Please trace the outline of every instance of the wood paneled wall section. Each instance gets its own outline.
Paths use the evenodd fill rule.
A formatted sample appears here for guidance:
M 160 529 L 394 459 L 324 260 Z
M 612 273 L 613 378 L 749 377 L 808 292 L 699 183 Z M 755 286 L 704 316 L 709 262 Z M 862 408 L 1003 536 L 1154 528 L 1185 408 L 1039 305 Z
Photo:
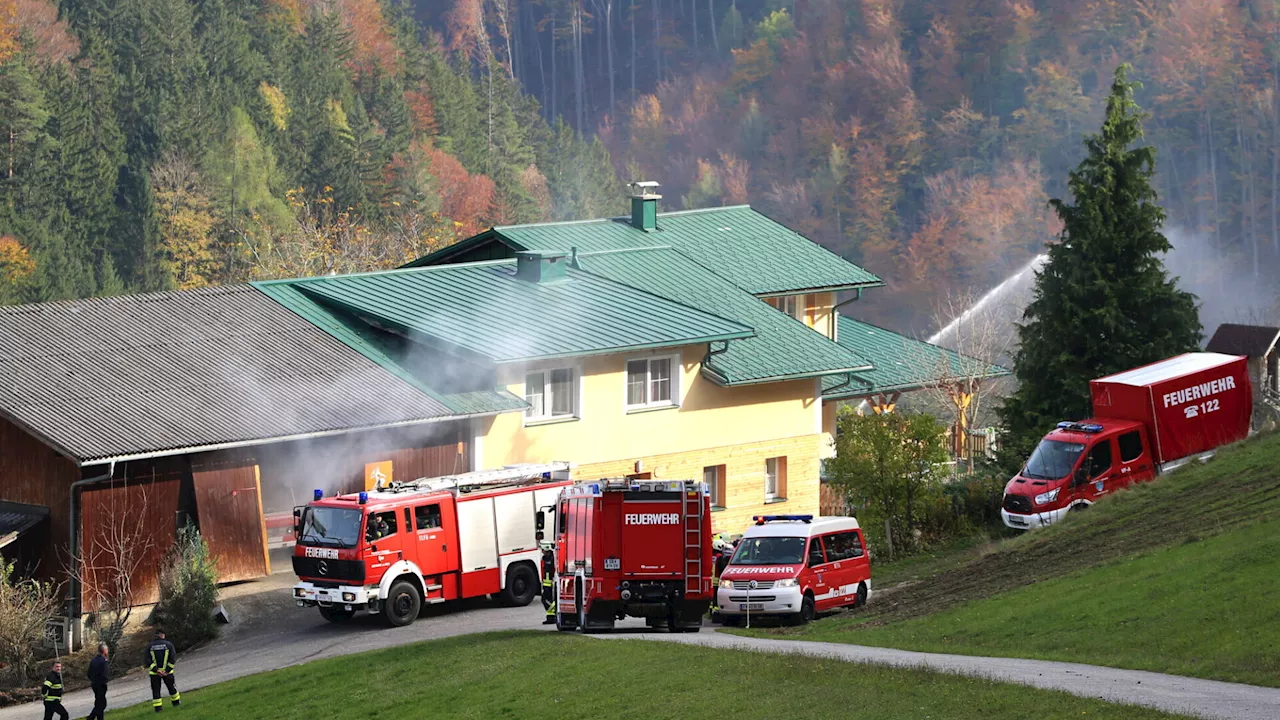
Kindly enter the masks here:
M 241 458 L 206 455 L 192 459 L 192 472 L 200 530 L 217 562 L 220 582 L 231 582 L 260 578 L 270 573 L 267 551 L 266 531 L 262 508 L 258 466 L 251 461 Z
M 81 478 L 81 472 L 76 465 L 10 422 L 0 418 L 0 499 L 49 507 L 49 542 L 43 550 L 39 562 L 38 575 L 48 578 L 60 578 L 63 574 L 62 569 L 67 557 L 66 547 L 69 533 L 69 490 L 71 483 Z M 93 468 L 91 474 L 102 470 Z
M 90 612 L 98 602 L 100 585 L 105 583 L 113 561 L 111 548 L 116 538 L 139 538 L 144 550 L 131 577 L 133 602 L 137 604 L 156 602 L 159 594 L 159 572 L 165 555 L 172 546 L 176 533 L 181 475 L 173 472 L 154 471 L 129 480 L 118 479 L 109 484 L 91 486 L 81 492 L 82 541 L 81 546 L 86 575 L 83 593 L 83 608 Z

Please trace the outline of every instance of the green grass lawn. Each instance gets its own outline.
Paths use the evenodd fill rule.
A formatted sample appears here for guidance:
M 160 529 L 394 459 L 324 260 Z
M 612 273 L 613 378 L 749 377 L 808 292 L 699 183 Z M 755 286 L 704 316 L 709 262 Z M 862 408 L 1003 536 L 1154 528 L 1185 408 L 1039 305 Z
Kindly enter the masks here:
M 966 654 L 1052 659 L 1148 670 L 1280 687 L 1280 596 L 1274 595 L 1280 566 L 1280 435 L 1271 434 L 1222 452 L 1210 463 L 1180 471 L 1103 501 L 1055 526 L 983 548 L 978 554 L 962 549 L 918 566 L 934 573 L 888 594 L 865 612 L 840 614 L 798 629 L 752 629 L 752 634 Z
M 539 632 L 507 632 L 434 641 L 315 662 L 183 693 L 182 718 L 302 718 L 313 720 L 328 718 L 636 718 L 645 720 L 700 717 L 827 719 L 851 715 L 889 720 L 957 719 L 1092 718 L 1135 720 L 1181 717 L 1155 711 L 977 679 L 808 658 L 708 649 L 653 642 L 605 640 Z M 154 717 L 146 703 L 107 714 L 114 719 Z M 161 717 L 178 716 L 168 706 Z

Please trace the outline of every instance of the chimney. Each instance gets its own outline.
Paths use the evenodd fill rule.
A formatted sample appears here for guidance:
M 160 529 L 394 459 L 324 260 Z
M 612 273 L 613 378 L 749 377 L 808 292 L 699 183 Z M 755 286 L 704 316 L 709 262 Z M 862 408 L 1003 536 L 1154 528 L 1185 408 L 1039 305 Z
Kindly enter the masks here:
M 516 277 L 521 280 L 536 284 L 545 284 L 565 280 L 566 276 L 567 256 L 564 251 L 520 251 L 516 253 L 517 263 Z
M 632 216 L 631 225 L 637 229 L 648 232 L 656 230 L 657 205 L 662 196 L 656 193 L 660 183 L 652 181 L 638 181 L 630 183 Z

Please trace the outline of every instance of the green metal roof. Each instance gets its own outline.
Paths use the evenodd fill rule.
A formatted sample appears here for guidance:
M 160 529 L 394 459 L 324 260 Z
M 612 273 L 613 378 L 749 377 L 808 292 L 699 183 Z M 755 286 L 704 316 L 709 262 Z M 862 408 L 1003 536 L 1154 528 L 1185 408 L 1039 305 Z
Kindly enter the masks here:
M 575 246 L 580 253 L 661 246 L 672 248 L 752 294 L 763 295 L 823 290 L 840 290 L 883 285 L 881 279 L 746 205 L 659 214 L 657 231 L 646 232 L 632 227 L 629 217 L 574 222 L 500 226 L 410 263 L 415 267 L 462 259 L 478 259 L 465 254 L 491 242 L 501 242 L 517 250 L 569 250 Z
M 612 280 L 569 268 L 565 280 L 538 283 L 517 279 L 514 261 L 494 261 L 292 281 L 291 286 L 311 298 L 340 309 L 374 325 L 456 354 L 498 363 L 599 354 L 748 338 L 755 332 L 748 326 Z
M 875 369 L 854 373 L 852 381 L 846 384 L 843 377 L 823 378 L 823 398 L 827 400 L 863 397 L 878 393 L 910 391 L 937 384 L 949 379 L 992 378 L 1012 374 L 1008 369 L 994 365 L 851 318 L 839 316 L 836 341 L 840 345 L 854 350 L 870 360 Z
M 871 364 L 859 354 L 830 340 L 671 248 L 656 247 L 645 249 L 579 253 L 579 263 L 583 270 L 730 318 L 755 329 L 755 337 L 729 342 L 725 351 L 712 354 L 703 366 L 713 379 L 723 385 L 741 385 L 870 369 Z
M 360 322 L 345 318 L 299 291 L 290 280 L 251 283 L 255 288 L 301 317 L 363 355 L 392 374 L 404 380 L 428 397 L 440 402 L 456 414 L 463 415 L 493 414 L 521 410 L 527 407 L 525 401 L 503 388 L 462 392 L 445 392 L 431 386 L 424 379 L 432 374 L 415 368 L 411 353 L 406 353 L 398 340 Z

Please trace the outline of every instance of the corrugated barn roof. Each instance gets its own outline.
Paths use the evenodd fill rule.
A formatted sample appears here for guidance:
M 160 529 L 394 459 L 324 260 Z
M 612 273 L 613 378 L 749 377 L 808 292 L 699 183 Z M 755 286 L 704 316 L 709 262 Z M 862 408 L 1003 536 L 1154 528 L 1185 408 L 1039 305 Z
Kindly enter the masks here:
M 253 288 L 238 286 L 48 303 L 0 308 L 0 412 L 83 465 L 123 457 L 156 455 L 294 437 L 430 421 L 456 416 L 454 411 Z

